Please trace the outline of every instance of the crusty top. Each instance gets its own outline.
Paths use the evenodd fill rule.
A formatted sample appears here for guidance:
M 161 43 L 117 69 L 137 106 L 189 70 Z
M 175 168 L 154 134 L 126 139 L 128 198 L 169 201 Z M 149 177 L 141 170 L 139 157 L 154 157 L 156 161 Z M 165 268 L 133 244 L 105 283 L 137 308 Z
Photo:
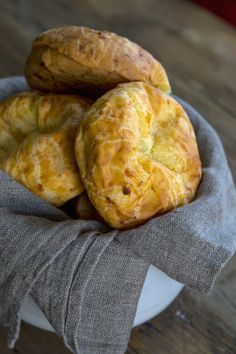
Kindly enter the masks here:
M 112 226 L 119 229 L 124 229 L 138 225 L 155 215 L 161 214 L 191 201 L 194 197 L 201 178 L 201 164 L 193 128 L 189 119 L 182 106 L 173 99 L 152 86 L 142 82 L 121 84 L 101 97 L 90 107 L 80 125 L 76 139 L 76 156 L 82 179 L 90 199 L 102 217 Z
M 132 81 L 141 81 L 148 82 L 166 92 L 171 91 L 166 73 L 161 64 L 149 53 L 138 45 L 125 38 L 113 33 L 102 31 L 97 31 L 86 27 L 66 26 L 47 31 L 37 37 L 33 42 L 32 49 L 26 62 L 25 71 L 26 77 L 30 86 L 44 91 L 76 91 L 80 90 L 91 93 L 97 96 L 116 86 L 118 83 Z
M 23 184 L 36 194 L 45 200 L 57 206 L 74 197 L 82 192 L 84 188 L 80 178 L 79 171 L 75 160 L 74 147 L 75 131 L 79 122 L 90 105 L 90 101 L 78 96 L 55 95 L 51 94 L 45 95 L 38 92 L 25 92 L 9 98 L 0 103 L 0 167 L 8 174 Z

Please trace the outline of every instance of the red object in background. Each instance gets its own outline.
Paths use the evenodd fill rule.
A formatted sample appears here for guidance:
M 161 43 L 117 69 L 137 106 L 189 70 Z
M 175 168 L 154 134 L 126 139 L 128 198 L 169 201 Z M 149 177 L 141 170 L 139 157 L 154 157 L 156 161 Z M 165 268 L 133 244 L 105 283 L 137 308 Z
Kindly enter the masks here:
M 195 0 L 196 3 L 212 12 L 235 26 L 236 26 L 236 0 Z

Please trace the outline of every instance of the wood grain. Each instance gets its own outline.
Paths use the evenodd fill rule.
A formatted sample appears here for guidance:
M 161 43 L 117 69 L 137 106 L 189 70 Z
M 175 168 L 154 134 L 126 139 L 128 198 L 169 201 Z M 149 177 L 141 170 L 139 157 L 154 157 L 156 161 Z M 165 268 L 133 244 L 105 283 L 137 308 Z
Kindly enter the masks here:
M 32 39 L 39 33 L 47 29 L 64 24 L 84 25 L 113 31 L 126 36 L 142 45 L 161 61 L 166 68 L 172 85 L 173 92 L 188 101 L 208 119 L 218 132 L 223 142 L 234 177 L 236 178 L 236 60 L 236 30 L 219 19 L 189 1 L 165 0 L 56 0 L 52 1 L 44 0 L 0 0 L 0 77 L 23 74 L 24 61 L 30 47 Z M 200 296 L 185 289 L 178 298 L 164 313 L 132 331 L 127 354 L 236 354 L 236 257 L 233 257 L 221 274 L 211 296 Z M 21 336 L 15 351 L 21 354 L 69 354 L 55 334 L 48 333 L 23 323 Z M 5 331 L 0 329 L 0 354 L 15 353 L 7 348 L 5 344 Z
M 71 351 L 65 348 L 57 335 L 40 329 L 25 323 L 22 323 L 21 330 L 21 335 L 19 341 L 14 349 L 10 349 L 6 348 L 6 331 L 1 329 L 0 334 L 0 354 L 12 354 L 16 353 L 21 354 L 71 354 Z
M 185 290 L 178 299 L 174 302 L 170 308 L 158 317 L 133 330 L 130 340 L 128 354 L 130 350 L 136 353 L 148 354 L 153 353 L 164 354 L 168 353 L 179 354 L 187 353 L 196 354 L 202 354 L 235 353 L 235 346 L 236 342 L 234 329 L 221 319 L 205 305 L 204 307 L 200 300 Z

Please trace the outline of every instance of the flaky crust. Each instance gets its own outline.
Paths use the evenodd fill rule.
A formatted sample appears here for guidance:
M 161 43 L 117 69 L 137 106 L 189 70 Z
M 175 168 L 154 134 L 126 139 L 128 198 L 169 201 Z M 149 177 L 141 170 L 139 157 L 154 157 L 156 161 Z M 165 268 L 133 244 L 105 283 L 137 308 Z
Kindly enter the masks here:
M 80 91 L 98 96 L 114 87 L 119 83 L 133 81 L 141 81 L 148 82 L 166 92 L 171 91 L 166 73 L 161 64 L 150 54 L 145 50 L 136 44 L 125 38 L 109 32 L 98 31 L 84 27 L 67 26 L 47 31 L 37 37 L 33 42 L 32 49 L 25 64 L 25 74 L 28 82 L 31 87 L 44 91 L 54 91 L 65 92 Z
M 82 179 L 90 199 L 102 217 L 112 226 L 119 229 L 124 229 L 136 226 L 155 215 L 161 214 L 189 202 L 193 199 L 201 177 L 201 164 L 194 132 L 188 116 L 179 103 L 159 90 L 148 84 L 140 82 L 121 84 L 97 100 L 89 109 L 80 125 L 76 139 L 76 156 Z
M 23 184 L 34 193 L 45 200 L 57 206 L 61 205 L 68 200 L 80 194 L 84 189 L 75 159 L 74 148 L 75 132 L 79 122 L 92 102 L 78 96 L 55 95 L 51 94 L 45 95 L 38 92 L 27 92 L 11 97 L 0 103 L 0 168 L 19 182 Z

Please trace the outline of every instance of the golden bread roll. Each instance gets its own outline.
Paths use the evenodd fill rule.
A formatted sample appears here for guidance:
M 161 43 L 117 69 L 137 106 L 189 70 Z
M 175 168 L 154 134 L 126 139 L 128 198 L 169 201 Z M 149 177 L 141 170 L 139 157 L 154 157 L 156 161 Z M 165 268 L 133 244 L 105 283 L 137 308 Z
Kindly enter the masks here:
M 76 156 L 82 180 L 91 201 L 105 221 L 113 227 L 119 229 L 125 229 L 139 225 L 153 216 L 164 213 L 189 202 L 193 199 L 201 178 L 201 164 L 194 132 L 190 121 L 182 106 L 172 98 L 150 85 L 142 82 L 134 82 L 119 85 L 114 89 L 108 92 L 94 103 L 87 112 L 79 127 L 76 139 Z
M 148 52 L 136 44 L 125 38 L 109 32 L 102 32 L 84 27 L 66 26 L 47 31 L 38 36 L 33 42 L 31 51 L 27 59 L 25 67 L 25 75 L 30 86 L 43 91 L 50 91 L 67 92 L 80 91 L 98 96 L 113 88 L 119 83 L 133 81 L 141 81 L 148 82 L 166 92 L 171 91 L 166 73 L 161 64 Z
M 46 95 L 36 92 L 26 92 L 12 97 L 0 102 L 0 168 L 19 182 L 23 184 L 34 193 L 43 199 L 57 206 L 61 205 L 68 200 L 80 194 L 84 189 L 79 173 L 75 158 L 74 150 L 75 132 L 79 122 L 91 104 L 90 100 L 76 96 L 72 96 L 50 94 Z
M 91 202 L 88 197 L 87 193 L 85 192 L 84 192 L 78 196 L 75 201 L 75 218 L 83 219 L 88 220 L 92 220 L 103 221 L 103 220 L 96 210 Z

